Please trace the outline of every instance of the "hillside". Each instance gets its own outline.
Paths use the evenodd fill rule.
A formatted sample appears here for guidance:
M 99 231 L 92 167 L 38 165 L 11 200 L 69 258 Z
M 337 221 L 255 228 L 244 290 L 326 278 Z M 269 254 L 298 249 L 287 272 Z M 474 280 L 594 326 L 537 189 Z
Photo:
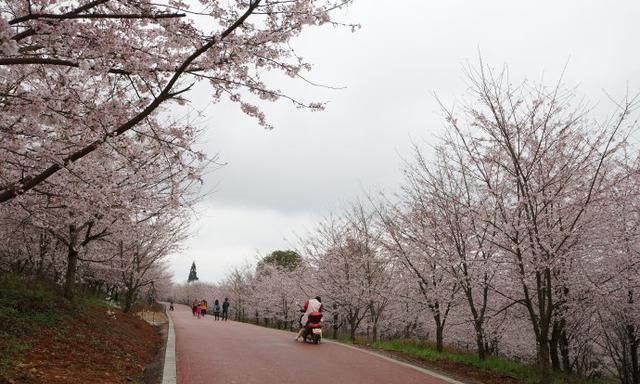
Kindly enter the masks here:
M 161 337 L 158 329 L 135 317 L 110 308 L 103 301 L 89 297 L 79 297 L 74 304 L 62 299 L 56 289 L 42 282 L 28 282 L 12 277 L 0 277 L 0 366 L 0 383 L 48 383 L 53 384 L 58 383 L 77 384 L 90 382 L 109 383 L 122 383 L 127 381 L 135 383 L 150 383 L 149 370 L 145 373 L 145 367 L 155 360 L 161 345 Z

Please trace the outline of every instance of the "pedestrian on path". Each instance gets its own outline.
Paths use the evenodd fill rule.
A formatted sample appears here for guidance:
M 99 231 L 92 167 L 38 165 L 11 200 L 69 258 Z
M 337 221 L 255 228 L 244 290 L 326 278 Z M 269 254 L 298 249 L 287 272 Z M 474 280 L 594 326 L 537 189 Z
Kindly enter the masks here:
M 226 299 L 225 297 L 222 307 L 222 317 L 224 321 L 228 320 L 228 311 L 230 304 L 227 297 Z
M 195 306 L 196 316 L 197 319 L 200 319 L 201 317 L 201 302 L 197 302 Z
M 207 312 L 208 306 L 208 304 L 206 300 L 202 300 L 201 305 L 200 303 L 201 313 L 202 317 L 204 318 Z
M 213 306 L 214 320 L 220 320 L 220 306 L 219 301 L 220 300 L 216 299 Z
M 196 309 L 199 305 L 198 301 L 197 300 L 197 299 L 193 301 L 192 306 L 192 311 L 193 317 L 196 317 Z

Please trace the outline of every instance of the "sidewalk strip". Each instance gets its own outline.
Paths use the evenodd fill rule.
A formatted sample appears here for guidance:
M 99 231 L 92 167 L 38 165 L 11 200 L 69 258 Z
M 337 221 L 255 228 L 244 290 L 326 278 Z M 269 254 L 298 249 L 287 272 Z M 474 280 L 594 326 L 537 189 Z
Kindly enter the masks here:
M 168 329 L 167 342 L 165 352 L 165 357 L 163 373 L 162 378 L 162 384 L 176 384 L 176 371 L 175 348 L 175 340 L 174 325 L 172 319 L 170 315 L 167 311 L 165 305 L 165 311 L 167 315 L 169 322 Z

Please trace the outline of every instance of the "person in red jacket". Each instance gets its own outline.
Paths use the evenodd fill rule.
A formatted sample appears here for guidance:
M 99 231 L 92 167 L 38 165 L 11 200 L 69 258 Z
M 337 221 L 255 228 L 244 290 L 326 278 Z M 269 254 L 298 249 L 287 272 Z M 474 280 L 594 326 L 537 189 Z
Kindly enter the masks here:
M 295 340 L 298 341 L 300 337 L 302 337 L 304 333 L 305 326 L 307 325 L 309 314 L 313 312 L 322 312 L 322 306 L 321 299 L 318 295 L 317 297 L 305 301 L 303 310 L 301 310 L 305 313 L 301 316 L 300 322 L 301 328 Z

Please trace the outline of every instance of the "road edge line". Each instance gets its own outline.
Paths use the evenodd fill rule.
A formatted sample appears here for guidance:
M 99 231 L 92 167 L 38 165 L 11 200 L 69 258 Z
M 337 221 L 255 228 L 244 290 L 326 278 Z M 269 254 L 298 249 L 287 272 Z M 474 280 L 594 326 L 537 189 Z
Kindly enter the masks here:
M 467 384 L 465 383 L 443 375 L 425 368 L 424 368 L 408 363 L 386 356 L 380 353 L 338 342 L 330 340 L 327 340 L 323 338 L 322 342 L 325 343 L 326 342 L 355 350 L 373 355 L 386 360 L 418 371 L 422 373 L 427 374 L 436 378 L 444 381 L 451 384 Z
M 171 317 L 167 310 L 167 307 L 165 303 L 165 312 L 167 316 L 169 322 L 167 335 L 167 339 L 165 351 L 165 355 L 162 379 L 162 384 L 176 384 L 176 378 L 177 376 L 176 371 L 175 348 L 175 338 L 174 325 Z

